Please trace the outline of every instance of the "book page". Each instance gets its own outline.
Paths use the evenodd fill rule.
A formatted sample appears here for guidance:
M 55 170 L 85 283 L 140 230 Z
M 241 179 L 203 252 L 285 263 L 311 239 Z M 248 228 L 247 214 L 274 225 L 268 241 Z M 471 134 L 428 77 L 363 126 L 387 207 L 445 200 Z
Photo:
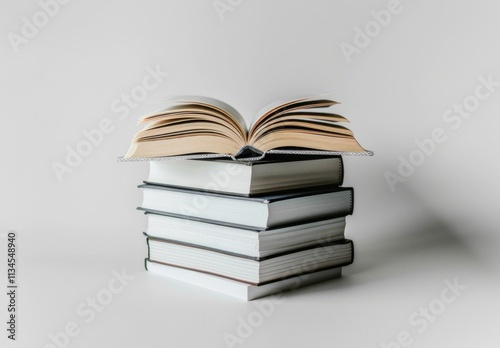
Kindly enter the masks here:
M 285 111 L 289 111 L 303 109 L 314 108 L 316 104 L 315 102 L 321 100 L 329 100 L 333 103 L 331 105 L 338 103 L 330 99 L 331 95 L 327 94 L 313 96 L 297 98 L 288 98 L 279 100 L 267 105 L 259 111 L 257 115 L 254 119 L 249 127 L 249 134 L 253 133 L 256 127 L 266 120 L 270 115 L 277 113 L 278 114 Z
M 217 99 L 209 97 L 201 96 L 191 96 L 179 96 L 173 97 L 165 101 L 169 104 L 167 107 L 145 116 L 143 119 L 147 118 L 150 115 L 158 114 L 163 112 L 167 112 L 177 108 L 181 105 L 186 106 L 186 104 L 197 105 L 210 108 L 216 110 L 232 119 L 241 131 L 243 135 L 247 134 L 246 124 L 244 119 L 238 111 L 234 108 L 228 104 Z

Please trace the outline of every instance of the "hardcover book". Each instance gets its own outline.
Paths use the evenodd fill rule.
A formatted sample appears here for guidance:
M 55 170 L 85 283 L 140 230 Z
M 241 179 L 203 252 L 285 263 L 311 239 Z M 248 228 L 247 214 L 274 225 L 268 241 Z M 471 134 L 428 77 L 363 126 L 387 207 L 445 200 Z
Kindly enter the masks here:
M 355 138 L 351 130 L 340 124 L 348 121 L 345 117 L 331 112 L 318 112 L 317 109 L 328 108 L 338 103 L 330 99 L 318 97 L 296 99 L 275 103 L 258 113 L 251 125 L 247 129 L 244 119 L 238 111 L 226 103 L 213 98 L 197 96 L 183 96 L 170 99 L 167 107 L 141 118 L 139 123 L 148 123 L 134 138 L 125 158 L 145 158 L 179 156 L 204 157 L 261 158 L 267 153 L 312 154 L 348 154 L 369 155 L 373 153 L 364 149 Z
M 269 194 L 253 197 L 248 197 L 199 191 L 172 187 L 145 184 L 139 186 L 143 191 L 143 203 L 139 209 L 151 212 L 167 213 L 172 216 L 193 217 L 210 221 L 222 222 L 246 228 L 265 229 L 272 227 L 289 225 L 330 218 L 340 217 L 352 214 L 353 208 L 353 189 L 348 187 L 326 186 Z
M 311 247 L 285 253 L 259 258 L 208 248 L 185 244 L 177 242 L 170 242 L 153 238 L 147 238 L 148 244 L 148 259 L 155 262 L 214 275 L 258 286 L 298 275 L 310 273 L 316 271 L 345 266 L 353 262 L 353 244 L 351 240 L 344 240 L 324 245 Z
M 344 233 L 346 222 L 344 217 L 329 219 L 282 227 L 257 230 L 244 228 L 203 220 L 188 219 L 153 213 L 147 213 L 148 225 L 144 234 L 148 237 L 169 241 L 177 241 L 189 245 L 194 245 L 231 252 L 257 258 L 269 256 L 316 245 L 323 244 L 344 239 Z
M 342 185 L 344 172 L 342 158 L 338 156 L 331 157 L 313 156 L 271 156 L 259 161 L 235 161 L 228 159 L 206 160 L 154 160 L 149 162 L 150 171 L 146 183 L 181 187 L 205 191 L 229 193 L 247 196 L 315 186 L 330 185 Z
M 184 282 L 199 287 L 248 301 L 286 291 L 290 291 L 302 287 L 319 282 L 340 277 L 342 271 L 341 267 L 332 268 L 311 273 L 303 274 L 258 286 L 253 285 L 210 274 L 163 264 L 146 259 L 145 264 L 146 269 L 152 273 L 168 278 Z

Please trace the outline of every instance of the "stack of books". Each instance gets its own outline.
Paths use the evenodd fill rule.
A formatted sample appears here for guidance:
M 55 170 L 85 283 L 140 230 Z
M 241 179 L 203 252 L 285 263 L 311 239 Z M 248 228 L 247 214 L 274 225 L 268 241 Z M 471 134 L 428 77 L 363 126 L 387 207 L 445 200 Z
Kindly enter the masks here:
M 235 110 L 219 101 L 192 98 L 178 99 L 168 108 L 144 117 L 150 124 L 136 136 L 124 160 L 148 160 L 150 167 L 149 177 L 139 187 L 143 192 L 143 201 L 139 209 L 147 215 L 148 224 L 145 232 L 148 248 L 148 255 L 145 264 L 148 271 L 247 300 L 258 298 L 340 276 L 343 267 L 353 263 L 353 242 L 345 237 L 346 216 L 353 213 L 353 188 L 342 186 L 344 172 L 342 154 L 372 154 L 360 147 L 352 135 L 334 122 L 342 121 L 340 115 L 296 110 L 333 105 L 330 100 L 299 100 L 300 106 L 288 103 L 285 112 L 280 112 L 289 118 L 273 132 L 280 133 L 288 124 L 292 139 L 311 131 L 312 138 L 307 137 L 289 147 L 266 147 L 276 137 L 260 140 L 260 148 L 250 141 L 252 131 L 244 135 L 247 144 L 223 152 L 220 146 L 235 138 L 236 123 L 242 121 L 235 115 Z M 282 122 L 276 110 L 283 107 L 282 103 L 259 118 L 253 132 L 265 137 L 266 131 L 262 129 L 262 124 Z M 326 130 L 333 134 L 341 151 L 334 151 L 334 147 L 304 147 L 304 141 L 314 139 L 321 142 L 321 137 L 327 137 Z M 231 134 L 223 135 L 219 125 L 208 125 L 225 117 L 226 128 L 232 122 Z

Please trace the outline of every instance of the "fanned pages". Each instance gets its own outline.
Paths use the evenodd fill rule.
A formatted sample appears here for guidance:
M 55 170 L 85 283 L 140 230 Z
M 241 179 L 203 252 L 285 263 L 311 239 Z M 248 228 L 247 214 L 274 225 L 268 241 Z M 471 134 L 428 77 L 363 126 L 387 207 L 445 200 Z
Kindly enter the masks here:
M 338 102 L 325 98 L 304 98 L 275 103 L 258 114 L 248 131 L 242 116 L 231 106 L 217 99 L 197 96 L 184 96 L 170 99 L 167 107 L 142 117 L 138 123 L 148 123 L 134 138 L 125 158 L 149 158 L 206 154 L 217 154 L 234 156 L 243 153 L 246 148 L 258 154 L 274 151 L 288 150 L 295 153 L 302 150 L 309 151 L 320 151 L 344 153 L 372 154 L 359 144 L 350 130 L 341 124 L 349 121 L 336 113 L 316 111 L 334 106 Z

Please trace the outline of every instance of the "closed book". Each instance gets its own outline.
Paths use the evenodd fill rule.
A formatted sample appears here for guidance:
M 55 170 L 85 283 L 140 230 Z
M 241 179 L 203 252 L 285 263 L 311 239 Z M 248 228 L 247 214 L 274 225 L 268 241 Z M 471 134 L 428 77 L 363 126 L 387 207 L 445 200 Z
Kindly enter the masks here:
M 276 294 L 285 291 L 289 291 L 304 287 L 308 285 L 340 277 L 342 268 L 338 267 L 295 276 L 258 286 L 249 284 L 218 276 L 187 269 L 163 264 L 146 259 L 145 264 L 146 269 L 150 272 L 157 275 L 189 284 L 202 288 L 234 297 L 243 300 L 248 301 L 267 296 Z
M 280 227 L 259 230 L 242 228 L 237 226 L 204 221 L 199 219 L 195 220 L 170 216 L 161 214 L 147 213 L 148 224 L 145 235 L 149 237 L 221 250 L 253 257 L 265 257 L 294 250 L 344 239 L 345 217 L 336 218 Z
M 185 216 L 238 225 L 256 229 L 264 229 L 283 225 L 303 223 L 317 220 L 345 216 L 353 213 L 353 189 L 348 187 L 328 186 L 312 188 L 248 197 L 207 192 L 156 185 L 145 184 L 139 186 L 143 191 L 143 202 L 140 210 L 161 212 L 176 216 Z
M 345 266 L 353 262 L 353 243 L 349 240 L 344 240 L 322 245 L 306 248 L 266 257 L 251 257 L 215 249 L 162 240 L 154 238 L 147 238 L 148 244 L 148 258 L 152 261 L 165 264 L 215 275 L 254 285 L 261 285 L 294 276 L 324 269 Z
M 149 162 L 150 170 L 146 183 L 182 187 L 206 191 L 228 193 L 243 195 L 253 195 L 315 186 L 332 185 L 341 185 L 343 180 L 343 162 L 340 156 L 333 157 L 303 156 L 269 156 L 265 159 L 258 161 L 234 161 L 230 159 L 206 160 L 153 160 Z

